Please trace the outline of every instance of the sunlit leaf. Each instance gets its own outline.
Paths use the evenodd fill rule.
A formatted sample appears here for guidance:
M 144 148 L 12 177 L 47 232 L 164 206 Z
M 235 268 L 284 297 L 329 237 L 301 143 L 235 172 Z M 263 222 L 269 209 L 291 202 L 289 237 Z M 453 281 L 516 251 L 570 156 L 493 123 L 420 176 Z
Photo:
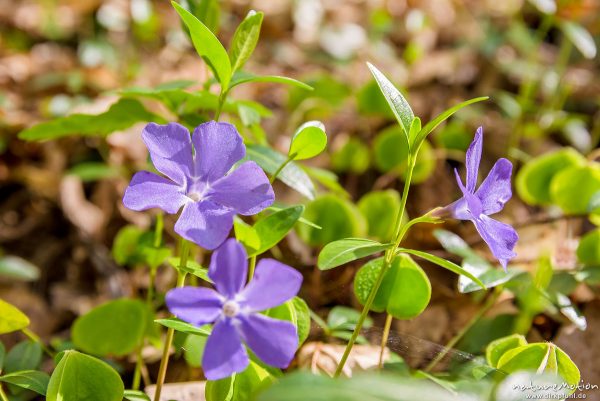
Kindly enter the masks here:
M 232 67 L 232 72 L 235 72 L 241 68 L 252 54 L 255 48 L 259 38 L 261 26 L 264 15 L 262 12 L 258 12 L 251 10 L 237 28 L 232 39 L 229 51 L 229 55 Z
M 0 299 L 0 334 L 4 334 L 20 330 L 27 327 L 30 322 L 28 317 L 16 307 L 11 304 Z
M 328 270 L 354 260 L 360 259 L 365 257 L 391 248 L 393 244 L 383 244 L 373 240 L 358 238 L 347 238 L 331 242 L 326 245 L 319 254 L 318 261 L 318 267 L 322 270 Z
M 46 393 L 50 377 L 47 373 L 33 370 L 26 370 L 24 371 L 15 372 L 0 376 L 0 382 L 11 384 L 26 389 L 30 390 L 42 395 L 46 395 Z
M 322 152 L 325 148 L 327 144 L 327 137 L 323 123 L 316 121 L 310 121 L 301 125 L 294 134 L 291 140 L 288 156 L 294 160 L 301 160 L 314 157 Z

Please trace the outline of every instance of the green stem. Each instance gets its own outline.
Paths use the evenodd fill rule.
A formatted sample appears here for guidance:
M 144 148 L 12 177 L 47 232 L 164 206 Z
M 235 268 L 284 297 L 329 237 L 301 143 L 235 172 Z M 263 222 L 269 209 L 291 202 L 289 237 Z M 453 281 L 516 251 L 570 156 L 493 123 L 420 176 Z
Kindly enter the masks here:
M 4 391 L 1 384 L 0 385 L 0 399 L 3 401 L 9 401 L 9 399 L 8 397 Z
M 248 274 L 248 281 L 249 283 L 252 279 L 254 275 L 256 265 L 257 257 L 258 256 L 254 255 L 250 257 L 250 260 Z
M 221 92 L 219 96 L 217 110 L 216 110 L 214 119 L 218 122 L 228 93 L 228 89 L 223 91 L 223 88 L 221 88 Z
M 496 288 L 492 296 L 490 296 L 482 307 L 474 317 L 445 345 L 444 350 L 437 355 L 436 358 L 431 361 L 424 370 L 426 372 L 430 372 L 448 353 L 464 336 L 494 305 L 502 292 L 502 286 Z
M 139 390 L 140 385 L 141 381 L 141 370 L 143 362 L 142 354 L 143 350 L 144 342 L 143 340 L 142 343 L 138 348 L 136 355 L 136 365 L 135 367 L 134 374 L 132 382 L 132 389 L 135 390 Z
M 392 322 L 393 321 L 393 317 L 392 315 L 388 313 L 387 315 L 385 324 L 382 337 L 378 365 L 379 369 L 383 369 L 383 362 L 385 350 L 389 336 L 390 331 Z
M 270 180 L 270 184 L 273 184 L 279 174 L 293 159 L 293 154 L 292 156 L 288 156 L 288 158 L 282 163 L 271 177 Z
M 166 375 L 168 365 L 170 349 L 173 341 L 174 333 L 174 329 L 169 328 L 166 337 L 157 380 L 154 401 L 159 401 Z M 178 272 L 178 277 L 176 287 L 179 288 L 184 286 L 187 273 L 183 269 L 187 267 L 187 262 L 189 254 L 189 242 L 181 238 L 180 255 L 180 262 Z
M 42 349 L 50 358 L 54 358 L 55 354 L 46 346 L 39 336 L 32 331 L 28 328 L 24 328 L 21 330 L 23 334 L 27 336 L 31 341 L 36 342 L 40 345 Z

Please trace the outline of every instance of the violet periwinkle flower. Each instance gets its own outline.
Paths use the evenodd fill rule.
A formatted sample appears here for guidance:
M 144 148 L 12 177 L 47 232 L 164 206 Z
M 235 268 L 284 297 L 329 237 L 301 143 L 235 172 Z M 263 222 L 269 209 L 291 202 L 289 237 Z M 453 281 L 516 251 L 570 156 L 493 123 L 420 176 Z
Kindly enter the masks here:
M 274 200 L 274 192 L 265 174 L 257 164 L 251 161 L 246 161 L 229 173 L 234 164 L 245 156 L 245 146 L 241 137 L 233 125 L 211 121 L 198 126 L 191 137 L 186 127 L 176 123 L 161 125 L 150 123 L 143 129 L 142 137 L 148 149 L 155 168 L 166 177 L 160 176 L 147 171 L 142 171 L 135 174 L 125 192 L 123 203 L 127 208 L 138 211 L 154 208 L 159 208 L 167 213 L 174 214 L 183 206 L 183 210 L 175 226 L 175 231 L 184 238 L 208 249 L 215 249 L 226 239 L 232 227 L 234 214 L 249 215 L 256 214 L 272 204 Z
M 259 313 L 282 304 L 297 295 L 302 282 L 302 275 L 296 270 L 273 259 L 262 259 L 257 265 L 253 279 L 244 288 L 248 267 L 246 251 L 242 245 L 234 239 L 229 239 L 214 251 L 209 268 L 208 276 L 214 283 L 216 290 L 198 287 L 184 287 L 171 290 L 166 294 L 166 303 L 170 311 L 178 318 L 197 326 L 214 323 L 213 329 L 206 343 L 201 363 L 206 377 L 210 380 L 217 380 L 244 370 L 249 363 L 249 357 L 243 343 L 247 345 L 258 358 L 270 365 L 281 368 L 287 367 L 293 358 L 298 345 L 297 331 L 292 323 L 271 318 Z
M 472 142 L 469 147 L 466 154 L 466 184 L 464 186 L 457 169 L 455 169 L 456 180 L 463 194 L 463 197 L 444 208 L 453 218 L 472 221 L 481 237 L 487 244 L 494 256 L 498 260 L 505 270 L 509 260 L 517 255 L 513 250 L 519 237 L 513 227 L 488 217 L 502 210 L 505 204 L 512 196 L 511 184 L 512 164 L 509 160 L 502 158 L 497 161 L 477 190 L 475 190 L 478 178 L 478 173 L 482 152 L 483 128 L 479 127 Z

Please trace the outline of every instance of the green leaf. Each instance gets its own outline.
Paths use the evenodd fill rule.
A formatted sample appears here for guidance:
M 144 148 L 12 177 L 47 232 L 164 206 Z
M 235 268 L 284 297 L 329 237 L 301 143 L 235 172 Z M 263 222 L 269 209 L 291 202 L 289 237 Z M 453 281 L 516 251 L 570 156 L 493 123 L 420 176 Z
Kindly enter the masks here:
M 394 244 L 383 244 L 373 240 L 358 238 L 347 238 L 329 243 L 322 249 L 318 257 L 318 266 L 320 270 L 328 270 L 346 263 L 372 255 L 391 248 Z
M 259 241 L 259 246 L 255 248 L 250 246 L 248 257 L 259 255 L 263 253 L 274 246 L 282 240 L 294 226 L 301 216 L 305 209 L 303 205 L 298 205 L 283 209 L 260 219 L 253 227 Z
M 72 350 L 66 351 L 51 376 L 47 392 L 47 401 L 121 401 L 124 394 L 124 385 L 118 373 L 106 363 L 96 358 Z
M 368 224 L 368 235 L 382 241 L 388 240 L 392 237 L 394 228 L 392 223 L 397 219 L 397 214 L 400 208 L 400 195 L 396 190 L 391 189 L 382 191 L 372 191 L 365 194 L 359 201 L 357 206 L 366 219 Z M 407 217 L 405 213 L 403 224 L 407 222 Z
M 26 260 L 17 256 L 9 255 L 0 257 L 0 276 L 2 276 L 17 281 L 34 281 L 38 280 L 40 276 L 40 272 L 39 268 Z
M 299 339 L 299 346 L 305 342 L 308 337 L 310 333 L 311 323 L 310 312 L 309 308 L 307 304 L 302 298 L 298 297 L 294 297 L 291 302 L 296 314 L 296 322 L 297 332 Z
M 45 396 L 50 377 L 47 373 L 33 370 L 25 370 L 0 376 L 0 382 L 11 384 L 37 393 Z
M 72 327 L 72 340 L 76 347 L 90 354 L 102 356 L 112 355 L 123 356 L 135 350 L 140 345 L 146 330 L 147 318 L 147 310 L 144 303 L 138 300 L 126 299 L 120 299 L 102 304 L 76 319 Z
M 578 309 L 572 302 L 569 297 L 561 293 L 557 293 L 551 294 L 550 297 L 553 303 L 558 307 L 560 312 L 576 326 L 580 331 L 585 331 L 587 327 L 587 319 Z
M 600 229 L 596 229 L 589 232 L 582 237 L 579 243 L 577 250 L 577 257 L 580 263 L 589 266 L 600 266 Z
M 185 339 L 183 346 L 184 358 L 189 366 L 198 368 L 201 367 L 203 355 L 207 339 L 207 336 L 195 335 L 188 335 Z
M 85 162 L 76 165 L 67 171 L 66 174 L 75 176 L 79 178 L 84 182 L 91 182 L 96 181 L 102 179 L 116 177 L 120 175 L 119 170 L 102 162 Z
M 185 0 L 185 2 L 189 7 L 189 11 L 195 16 L 214 33 L 216 34 L 219 28 L 219 23 L 220 11 L 219 4 L 218 0 Z
M 492 288 L 506 283 L 510 281 L 517 275 L 523 273 L 519 270 L 515 269 L 510 269 L 506 272 L 499 268 L 496 268 L 491 265 L 485 260 L 478 256 L 474 255 L 465 258 L 462 264 L 463 269 L 478 278 L 480 282 L 484 284 L 486 289 Z M 458 282 L 458 288 L 461 293 L 467 293 L 482 290 L 481 286 L 468 277 L 461 275 Z
M 196 51 L 203 59 L 211 69 L 221 85 L 222 91 L 227 90 L 232 74 L 232 69 L 228 55 L 225 49 L 213 33 L 197 18 L 178 4 L 172 1 L 171 3 L 189 30 Z
M 151 401 L 150 397 L 145 393 L 145 392 L 137 390 L 125 390 L 123 396 L 126 400 L 131 401 Z
M 600 189 L 600 164 L 596 163 L 590 163 L 589 165 L 581 167 L 571 167 L 564 170 L 555 176 L 551 183 L 550 190 L 552 201 L 556 204 L 567 214 L 574 215 L 587 213 L 590 200 L 595 193 Z
M 437 116 L 423 127 L 415 138 L 411 143 L 411 147 L 417 146 L 439 125 L 450 117 L 455 113 L 461 109 L 471 104 L 483 101 L 490 98 L 486 96 L 484 97 L 480 97 L 474 98 L 458 104 L 448 109 Z
M 411 124 L 409 134 L 409 143 L 412 145 L 415 141 L 417 136 L 421 130 L 421 121 L 419 117 L 414 117 Z
M 266 76 L 258 76 L 246 73 L 243 74 L 236 74 L 232 80 L 230 84 L 230 88 L 246 83 L 264 82 L 271 83 L 279 83 L 294 86 L 301 89 L 311 91 L 313 90 L 313 87 L 295 79 L 283 76 L 268 75 Z
M 593 36 L 581 25 L 572 21 L 562 20 L 559 25 L 559 26 L 565 35 L 586 59 L 595 59 L 597 52 L 596 44 Z
M 281 181 L 307 198 L 311 200 L 315 198 L 315 189 L 313 183 L 305 172 L 294 162 L 289 162 L 278 175 L 277 178 Z M 258 145 L 247 145 L 246 158 L 255 162 L 264 170 L 270 174 L 274 174 L 282 164 L 286 161 L 287 157 L 266 146 Z
M 28 317 L 24 314 L 16 307 L 11 304 L 0 299 L 0 334 L 4 334 L 20 330 L 27 327 L 30 322 Z
M 206 401 L 249 401 L 254 399 L 254 395 L 266 388 L 275 381 L 275 378 L 264 368 L 251 360 L 249 365 L 243 372 L 235 374 L 231 377 L 215 381 L 207 381 L 205 393 Z
M 566 169 L 573 166 L 582 166 L 585 162 L 585 158 L 575 150 L 571 148 L 564 148 L 555 152 L 541 155 L 529 161 L 521 168 L 517 174 L 515 183 L 516 189 L 520 197 L 526 202 L 532 205 L 547 205 L 552 203 L 550 188 L 552 181 L 557 174 Z
M 545 290 L 551 282 L 553 274 L 553 269 L 551 260 L 549 255 L 545 254 L 539 257 L 534 276 L 534 284 L 538 289 Z
M 366 145 L 362 143 L 360 139 L 353 137 L 348 137 L 345 143 L 331 155 L 331 163 L 334 170 L 338 172 L 352 172 L 358 174 L 362 174 L 369 168 L 370 162 L 370 150 Z
M 301 223 L 314 228 L 317 229 L 321 229 L 321 227 L 314 223 L 308 220 L 303 217 L 300 217 L 297 221 Z M 280 204 L 276 201 L 273 205 L 265 209 L 267 210 L 275 212 L 282 210 L 286 208 L 285 205 Z
M 158 319 L 154 321 L 159 324 L 168 328 L 171 328 L 177 331 L 189 334 L 197 335 L 202 336 L 206 336 L 210 335 L 210 330 L 204 327 L 198 327 L 186 322 L 180 320 L 175 318 L 169 318 L 165 319 Z
M 462 238 L 455 234 L 449 231 L 441 229 L 436 229 L 433 233 L 437 240 L 439 241 L 443 248 L 449 252 L 464 258 L 475 256 L 476 254 L 470 247 Z
M 340 185 L 338 176 L 334 173 L 328 169 L 311 166 L 307 166 L 303 165 L 302 168 L 309 176 L 312 179 L 317 183 L 321 185 L 326 189 L 339 196 L 346 198 L 350 198 L 350 196 L 343 186 Z
M 4 362 L 6 354 L 6 350 L 4 345 L 1 341 L 0 344 L 0 372 L 2 372 L 4 366 Z
M 409 134 L 411 125 L 414 118 L 414 114 L 408 103 L 397 88 L 374 66 L 368 62 L 367 65 L 374 77 L 381 91 L 385 97 L 389 105 L 400 125 L 402 127 L 407 139 Z
M 236 239 L 244 245 L 248 249 L 256 249 L 260 248 L 261 241 L 254 227 L 248 224 L 242 220 L 239 216 L 234 216 L 234 230 Z
M 234 73 L 242 67 L 254 51 L 259 38 L 261 26 L 264 15 L 262 12 L 258 12 L 251 10 L 237 28 L 234 34 L 229 51 L 229 56 L 232 67 L 232 71 Z
M 431 296 L 431 285 L 424 271 L 408 255 L 399 255 L 393 260 L 384 277 L 371 308 L 373 311 L 380 312 L 385 311 L 398 319 L 411 319 L 421 314 L 429 303 Z M 356 275 L 354 283 L 354 291 L 359 302 L 364 305 L 384 265 L 384 261 L 381 257 L 368 263 L 360 269 Z
M 327 318 L 327 323 L 328 329 L 332 331 L 341 330 L 353 331 L 360 318 L 360 312 L 352 308 L 341 306 L 335 306 L 330 311 Z M 372 326 L 372 319 L 367 317 L 363 324 L 363 328 L 367 328 Z
M 156 269 L 164 263 L 172 254 L 172 250 L 167 247 L 156 247 L 152 245 L 146 245 L 142 246 L 139 250 L 140 255 L 144 260 L 146 265 L 152 269 Z
M 121 99 L 115 103 L 105 112 L 97 115 L 83 114 L 73 114 L 36 125 L 24 130 L 19 133 L 19 138 L 28 141 L 38 141 L 55 139 L 67 136 L 75 135 L 88 136 L 105 136 L 115 131 L 123 130 L 138 122 L 156 122 L 161 123 L 166 122 L 162 118 L 155 114 L 148 111 L 144 107 L 139 101 L 132 99 Z
M 486 359 L 488 364 L 492 367 L 496 368 L 499 360 L 503 354 L 510 350 L 528 344 L 524 336 L 519 334 L 514 334 L 512 335 L 495 340 L 488 344 L 486 348 Z
M 327 137 L 323 123 L 316 121 L 310 121 L 301 125 L 296 131 L 291 140 L 288 156 L 294 160 L 302 160 L 314 157 L 322 152 L 325 148 L 327 144 Z
M 42 361 L 42 348 L 40 344 L 29 340 L 25 340 L 14 346 L 7 354 L 4 363 L 4 369 L 6 373 L 10 373 L 27 370 L 33 370 L 38 369 Z
M 447 269 L 459 275 L 465 276 L 469 278 L 479 285 L 482 289 L 486 289 L 485 285 L 475 276 L 456 264 L 434 255 L 421 251 L 403 248 L 398 248 L 398 252 L 402 253 L 406 253 L 414 255 L 424 259 L 439 266 Z
M 140 242 L 142 235 L 144 235 L 145 231 L 134 225 L 127 225 L 120 229 L 114 239 L 111 252 L 113 257 L 118 264 L 123 265 L 136 262 L 137 251 L 138 243 Z
M 208 268 L 204 267 L 194 260 L 188 259 L 185 268 L 180 267 L 180 257 L 170 257 L 166 260 L 172 267 L 178 270 L 184 271 L 197 277 L 207 282 L 212 283 L 212 281 L 208 276 Z

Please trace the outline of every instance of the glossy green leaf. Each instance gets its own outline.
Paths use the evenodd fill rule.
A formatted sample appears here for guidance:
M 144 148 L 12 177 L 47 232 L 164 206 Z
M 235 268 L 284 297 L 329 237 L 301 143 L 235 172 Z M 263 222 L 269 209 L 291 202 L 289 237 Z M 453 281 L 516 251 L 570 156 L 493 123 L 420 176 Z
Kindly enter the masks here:
M 38 280 L 40 276 L 40 272 L 39 268 L 21 257 L 10 255 L 0 257 L 0 277 L 5 277 L 17 281 L 34 281 Z
M 376 67 L 369 63 L 367 64 L 377 83 L 381 91 L 385 97 L 389 105 L 405 134 L 407 139 L 410 131 L 410 127 L 412 123 L 414 116 L 413 112 L 409 104 L 400 92 Z
M 106 363 L 96 358 L 72 350 L 66 351 L 51 376 L 47 391 L 47 401 L 122 401 L 124 393 L 124 385 L 118 373 Z
M 42 361 L 42 348 L 40 344 L 29 340 L 25 340 L 12 347 L 6 355 L 4 363 L 4 373 L 10 373 L 28 370 L 34 370 L 38 369 Z
M 133 390 L 125 390 L 123 396 L 126 400 L 131 401 L 151 401 L 150 397 L 144 392 L 143 391 Z
M 439 266 L 447 269 L 459 275 L 465 276 L 469 278 L 479 285 L 482 289 L 486 289 L 485 285 L 481 281 L 481 280 L 461 267 L 451 262 L 439 257 L 435 255 L 430 254 L 426 252 L 403 248 L 398 248 L 398 252 L 402 253 L 406 253 L 414 255 L 426 260 Z
M 317 246 L 326 244 L 343 238 L 354 237 L 360 237 L 364 235 L 366 230 L 366 221 L 355 205 L 344 199 L 332 194 L 327 194 L 321 196 L 307 205 L 304 217 L 323 228 L 319 230 L 306 225 L 298 225 L 296 229 L 300 237 L 307 243 L 312 246 Z
M 461 237 L 449 231 L 441 229 L 436 229 L 433 233 L 436 238 L 440 243 L 444 249 L 456 255 L 460 256 L 464 258 L 476 255 L 474 251 L 470 247 Z
M 558 151 L 541 155 L 529 161 L 521 168 L 517 174 L 515 183 L 516 189 L 520 197 L 526 202 L 532 205 L 546 205 L 552 202 L 550 191 L 550 186 L 553 179 L 557 174 L 571 166 L 582 166 L 585 161 L 584 157 L 575 150 L 571 148 L 564 148 Z
M 577 250 L 577 257 L 580 263 L 590 266 L 600 266 L 600 229 L 596 229 L 589 232 L 582 237 L 579 243 Z
M 211 69 L 219 82 L 223 90 L 227 89 L 232 75 L 232 68 L 229 57 L 225 49 L 213 33 L 197 18 L 178 4 L 174 2 L 171 3 L 189 30 L 193 44 L 197 52 L 203 59 Z
M 235 374 L 231 377 L 215 381 L 207 381 L 205 393 L 206 401 L 249 401 L 253 400 L 255 395 L 275 381 L 275 378 L 264 368 L 251 360 L 249 365 L 243 372 Z
M 288 156 L 294 160 L 302 160 L 314 157 L 322 152 L 325 148 L 327 144 L 327 137 L 323 123 L 316 121 L 308 121 L 300 126 L 296 131 L 292 137 L 288 153 Z
M 294 297 L 291 302 L 296 314 L 296 322 L 297 332 L 299 340 L 299 345 L 303 344 L 309 336 L 311 327 L 311 321 L 310 312 L 309 308 L 307 304 L 302 298 L 298 297 Z
M 144 303 L 138 300 L 126 299 L 120 299 L 102 304 L 76 319 L 72 327 L 72 340 L 76 347 L 87 353 L 100 356 L 114 355 L 119 356 L 126 355 L 138 348 L 146 331 L 147 319 L 147 310 Z
M 232 68 L 232 72 L 234 73 L 242 67 L 254 51 L 259 38 L 261 26 L 264 15 L 262 12 L 258 12 L 251 10 L 237 28 L 234 34 L 229 51 L 229 56 Z
M 482 97 L 474 98 L 458 104 L 448 109 L 437 116 L 432 120 L 425 125 L 411 143 L 411 146 L 417 146 L 439 125 L 450 117 L 455 113 L 461 109 L 471 104 L 483 101 L 490 98 L 486 96 L 487 97 Z
M 486 349 L 486 359 L 488 363 L 491 367 L 497 367 L 498 362 L 502 355 L 508 351 L 515 348 L 526 345 L 527 342 L 524 336 L 519 334 L 514 334 L 509 336 L 500 338 L 489 343 Z
M 595 59 L 597 52 L 596 44 L 594 38 L 585 27 L 575 22 L 566 20 L 562 20 L 559 25 L 559 26 L 565 35 L 586 59 Z
M 360 238 L 347 238 L 329 243 L 323 248 L 319 254 L 317 263 L 320 270 L 328 270 L 346 263 L 372 255 L 391 248 L 393 244 L 383 244 L 372 240 Z
M 189 7 L 189 11 L 214 33 L 216 34 L 219 28 L 220 11 L 219 0 L 185 0 L 185 4 Z
M 338 172 L 352 172 L 358 174 L 362 174 L 369 168 L 370 162 L 370 152 L 369 147 L 364 144 L 361 140 L 355 137 L 348 137 L 346 141 L 339 149 L 335 150 L 331 156 L 331 163 L 334 170 Z
M 274 246 L 282 240 L 294 226 L 304 211 L 304 205 L 299 205 L 283 209 L 260 219 L 253 227 L 259 242 L 259 247 L 253 248 L 250 243 L 248 256 L 253 256 L 261 254 Z
M 266 82 L 267 83 L 279 83 L 288 85 L 296 87 L 305 90 L 309 91 L 313 90 L 313 87 L 295 79 L 283 76 L 268 75 L 264 76 L 258 76 L 246 73 L 238 75 L 237 73 L 232 80 L 230 84 L 230 88 L 246 83 Z
M 366 219 L 368 224 L 368 235 L 382 241 L 387 241 L 393 236 L 394 224 L 391 222 L 395 222 L 400 208 L 400 194 L 395 190 L 390 189 L 381 191 L 372 191 L 366 194 L 359 200 L 358 205 L 359 209 Z M 407 222 L 408 217 L 404 214 L 405 218 L 403 223 Z
M 281 181 L 310 200 L 315 198 L 315 189 L 313 183 L 305 172 L 294 162 L 289 162 L 278 175 L 277 178 Z M 261 145 L 247 145 L 247 151 L 246 155 L 247 159 L 254 161 L 264 170 L 270 174 L 274 174 L 282 164 L 286 161 L 287 157 L 272 149 Z
M 431 296 L 431 285 L 427 276 L 421 268 L 408 255 L 398 255 L 392 262 L 376 295 L 371 310 L 378 312 L 385 311 L 398 319 L 411 319 L 421 314 L 429 303 Z M 376 279 L 384 265 L 383 259 L 379 258 L 368 263 L 359 270 L 355 277 L 354 288 L 355 294 L 360 303 L 364 305 L 375 283 Z
M 210 330 L 205 327 L 198 327 L 191 324 L 175 318 L 169 318 L 165 319 L 158 319 L 154 321 L 159 324 L 168 328 L 171 328 L 177 331 L 189 334 L 204 336 L 210 335 Z
M 19 138 L 28 141 L 38 141 L 55 139 L 67 136 L 75 135 L 88 136 L 105 136 L 113 132 L 126 129 L 138 122 L 153 122 L 164 123 L 163 119 L 145 109 L 143 105 L 138 101 L 133 99 L 121 99 L 115 103 L 105 112 L 97 115 L 83 114 L 73 114 L 35 125 L 19 133 Z
M 510 269 L 506 272 L 501 268 L 492 266 L 487 261 L 475 255 L 466 257 L 463 261 L 462 266 L 463 269 L 479 279 L 480 282 L 484 284 L 487 289 L 495 287 L 509 282 L 516 276 L 522 272 L 515 269 Z M 466 276 L 460 274 L 458 282 L 458 288 L 461 293 L 467 293 L 482 290 L 481 286 Z
M 591 163 L 586 166 L 580 167 L 571 167 L 562 171 L 555 176 L 551 182 L 550 191 L 552 201 L 562 209 L 567 214 L 587 214 L 590 200 L 595 193 L 600 190 L 600 164 L 596 163 Z
M 199 368 L 202 364 L 202 359 L 207 339 L 207 336 L 195 335 L 188 335 L 185 339 L 183 346 L 184 358 L 189 366 Z
M 50 378 L 48 374 L 44 372 L 32 370 L 27 370 L 10 373 L 2 376 L 0 376 L 0 382 L 14 385 L 25 389 L 30 390 L 42 395 L 46 395 L 46 392 Z
M 4 334 L 20 330 L 27 327 L 30 323 L 29 318 L 16 307 L 11 304 L 0 299 L 0 334 Z

